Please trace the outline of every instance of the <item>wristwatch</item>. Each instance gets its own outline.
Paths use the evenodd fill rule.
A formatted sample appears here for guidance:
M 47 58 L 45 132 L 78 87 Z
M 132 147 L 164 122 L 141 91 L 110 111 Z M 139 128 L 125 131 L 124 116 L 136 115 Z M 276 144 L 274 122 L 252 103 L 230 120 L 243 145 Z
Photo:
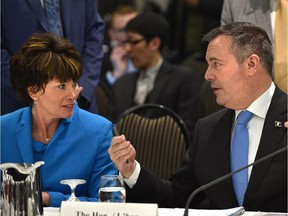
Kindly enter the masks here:
M 78 102 L 78 106 L 83 109 L 87 109 L 90 105 L 90 101 L 84 97 L 85 96 L 80 95 L 77 100 Z

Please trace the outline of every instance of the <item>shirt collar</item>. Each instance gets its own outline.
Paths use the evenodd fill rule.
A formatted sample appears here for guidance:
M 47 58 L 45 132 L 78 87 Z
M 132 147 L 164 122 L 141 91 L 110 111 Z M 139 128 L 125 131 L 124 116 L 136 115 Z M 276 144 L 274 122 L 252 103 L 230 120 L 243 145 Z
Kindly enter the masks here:
M 259 97 L 245 110 L 247 110 L 254 114 L 264 119 L 265 118 L 272 99 L 273 95 L 275 91 L 275 84 L 272 82 L 271 86 Z M 235 110 L 235 119 L 237 119 L 238 114 L 243 110 Z
M 153 66 L 147 69 L 146 72 L 148 74 L 156 74 L 158 71 L 163 62 L 163 58 L 161 56 L 159 60 L 154 66 Z

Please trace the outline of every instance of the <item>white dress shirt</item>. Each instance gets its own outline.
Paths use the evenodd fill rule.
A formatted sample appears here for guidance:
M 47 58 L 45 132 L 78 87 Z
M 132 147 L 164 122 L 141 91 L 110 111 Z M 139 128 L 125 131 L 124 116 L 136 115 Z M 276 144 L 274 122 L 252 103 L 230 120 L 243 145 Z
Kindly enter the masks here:
M 248 164 L 254 162 L 260 141 L 264 124 L 264 123 L 268 109 L 270 105 L 275 89 L 275 84 L 272 82 L 271 86 L 258 98 L 246 109 L 252 113 L 253 113 L 252 119 L 247 124 L 249 136 L 248 162 Z M 238 114 L 243 110 L 235 110 L 235 118 L 233 128 L 233 134 L 234 132 L 234 128 Z M 251 173 L 253 166 L 248 168 L 248 178 L 250 178 Z

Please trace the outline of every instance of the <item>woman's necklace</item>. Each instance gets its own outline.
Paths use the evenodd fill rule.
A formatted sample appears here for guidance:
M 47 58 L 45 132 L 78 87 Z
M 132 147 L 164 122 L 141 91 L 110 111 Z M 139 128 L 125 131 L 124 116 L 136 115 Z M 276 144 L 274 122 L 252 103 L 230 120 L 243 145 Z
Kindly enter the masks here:
M 56 121 L 56 124 L 54 124 L 55 121 L 49 124 L 46 124 L 50 122 L 48 121 L 45 125 L 45 121 L 41 121 L 41 119 L 38 114 L 36 109 L 34 105 L 32 108 L 32 135 L 34 139 L 40 142 L 47 144 L 50 142 L 56 129 L 60 121 Z M 42 127 L 40 126 L 41 124 L 42 126 Z M 52 126 L 52 131 L 51 129 Z M 53 135 L 51 136 L 48 135 Z M 48 127 L 49 125 L 49 129 Z M 54 128 L 55 130 L 53 130 Z
M 48 143 L 50 142 L 51 138 L 46 138 L 45 136 L 44 140 Z
M 51 141 L 52 137 L 50 138 L 44 136 L 40 133 L 35 133 L 34 131 L 34 139 L 44 143 L 47 144 Z

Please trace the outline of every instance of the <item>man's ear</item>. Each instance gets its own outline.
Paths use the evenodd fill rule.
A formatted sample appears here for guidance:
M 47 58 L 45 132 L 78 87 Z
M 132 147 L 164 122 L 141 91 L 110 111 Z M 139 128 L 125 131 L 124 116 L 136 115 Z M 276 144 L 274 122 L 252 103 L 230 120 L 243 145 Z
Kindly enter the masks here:
M 248 71 L 248 75 L 251 76 L 252 76 L 256 73 L 258 68 L 260 64 L 260 59 L 258 55 L 254 54 L 253 54 L 247 58 L 246 61 Z
M 151 41 L 150 39 L 149 45 L 151 48 L 151 49 L 155 50 L 159 50 L 161 46 L 161 39 L 158 37 L 153 38 Z

